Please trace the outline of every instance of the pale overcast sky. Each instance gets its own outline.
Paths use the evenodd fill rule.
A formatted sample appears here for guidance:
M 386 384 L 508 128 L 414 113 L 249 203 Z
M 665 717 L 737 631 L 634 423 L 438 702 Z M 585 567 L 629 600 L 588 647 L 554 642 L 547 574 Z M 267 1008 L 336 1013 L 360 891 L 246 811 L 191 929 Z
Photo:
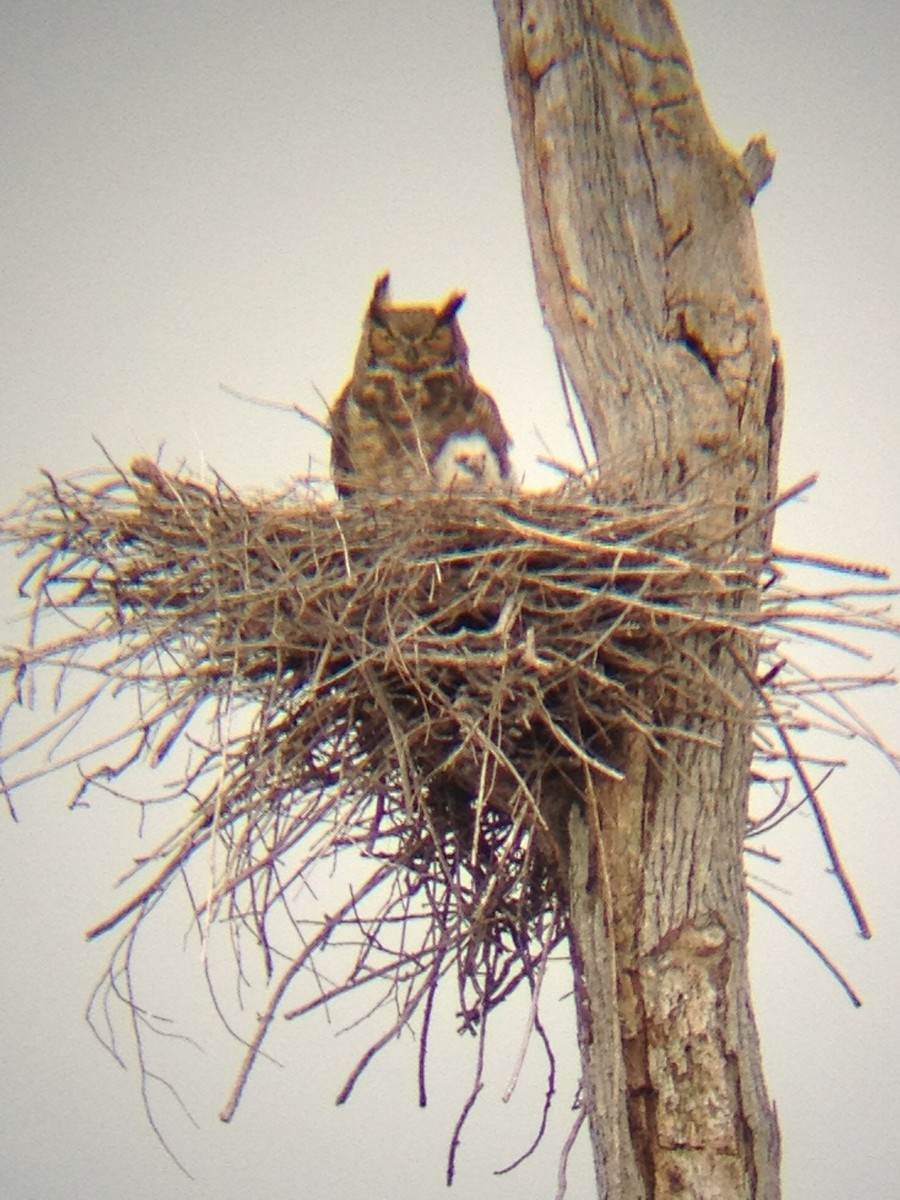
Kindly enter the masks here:
M 331 398 L 348 375 L 364 302 L 376 274 L 390 267 L 398 300 L 469 292 L 462 316 L 476 377 L 497 397 L 514 437 L 516 467 L 534 485 L 541 437 L 559 457 L 575 459 L 535 296 L 490 0 L 299 0 L 284 2 L 35 0 L 0 4 L 2 473 L 0 506 L 7 509 L 43 466 L 60 475 L 101 465 L 94 435 L 119 462 L 164 446 L 163 464 L 215 469 L 237 487 L 272 488 L 327 461 L 327 439 L 293 417 L 225 398 L 217 383 L 317 410 L 316 389 Z M 435 1041 L 433 1107 L 417 1109 L 414 1053 L 407 1039 L 373 1064 L 347 1107 L 332 1104 L 361 1043 L 313 1020 L 279 1029 L 274 1046 L 284 1068 L 263 1064 L 232 1127 L 216 1121 L 239 1055 L 195 989 L 196 947 L 182 952 L 183 924 L 159 930 L 143 965 L 152 1004 L 190 1039 L 160 1047 L 153 1066 L 178 1087 L 200 1127 L 195 1129 L 160 1089 L 155 1094 L 160 1127 L 197 1182 L 187 1180 L 159 1147 L 141 1110 L 138 1073 L 122 1071 L 91 1035 L 82 1014 L 106 947 L 84 944 L 83 932 L 118 902 L 112 886 L 138 845 L 136 813 L 97 795 L 90 811 L 66 812 L 67 788 L 51 782 L 19 796 L 17 826 L 0 813 L 0 891 L 4 920 L 0 1040 L 0 1194 L 12 1200 L 132 1200 L 320 1196 L 414 1200 L 441 1196 L 448 1138 L 469 1084 L 472 1045 L 448 1032 Z M 764 130 L 779 155 L 774 179 L 754 208 L 773 310 L 787 362 L 789 395 L 781 480 L 821 472 L 816 492 L 781 517 L 779 542 L 900 568 L 898 170 L 896 111 L 900 8 L 894 1 L 681 0 L 677 7 L 708 104 L 724 138 L 737 147 Z M 753 910 L 755 999 L 770 1086 L 783 1128 L 785 1200 L 896 1196 L 900 1165 L 900 1051 L 896 1013 L 900 981 L 900 780 L 875 755 L 847 746 L 851 767 L 822 796 L 876 932 L 871 944 L 857 938 L 806 817 L 798 817 L 776 845 L 793 856 L 780 872 L 758 869 L 862 992 L 864 1007 L 855 1012 L 823 968 L 767 914 Z M 567 1130 L 574 1069 L 563 1000 L 557 1007 L 562 1074 L 554 1124 L 539 1154 L 510 1176 L 493 1176 L 530 1141 L 543 1081 L 539 1068 L 526 1075 L 512 1106 L 501 1103 L 526 1018 L 520 1008 L 495 1016 L 496 1056 L 460 1149 L 455 1195 L 464 1200 L 553 1197 L 558 1147 Z M 899 697 L 891 692 L 866 705 L 888 737 L 900 742 Z M 585 1138 L 571 1168 L 571 1198 L 591 1196 Z M 2 612 L 13 618 L 15 565 L 4 559 Z M 876 666 L 888 670 L 900 660 L 900 645 L 883 646 Z

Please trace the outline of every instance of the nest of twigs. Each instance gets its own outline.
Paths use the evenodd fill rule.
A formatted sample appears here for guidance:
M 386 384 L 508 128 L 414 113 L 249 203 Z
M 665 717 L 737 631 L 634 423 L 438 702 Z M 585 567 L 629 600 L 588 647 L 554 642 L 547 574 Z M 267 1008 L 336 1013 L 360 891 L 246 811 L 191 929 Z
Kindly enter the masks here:
M 294 1013 L 373 981 L 395 997 L 399 1016 L 380 1045 L 423 1005 L 426 1027 L 439 980 L 456 973 L 461 1027 L 472 1027 L 521 983 L 535 990 L 548 955 L 564 935 L 566 820 L 584 777 L 619 778 L 623 738 L 641 737 L 661 760 L 680 731 L 669 720 L 705 690 L 685 649 L 699 633 L 727 642 L 755 674 L 760 767 L 785 764 L 811 802 L 815 792 L 791 739 L 812 693 L 822 721 L 868 736 L 828 683 L 811 689 L 809 676 L 777 652 L 777 640 L 792 622 L 896 631 L 872 582 L 857 593 L 875 600 L 848 607 L 848 588 L 808 595 L 787 589 L 775 562 L 744 561 L 702 544 L 703 513 L 686 503 L 657 508 L 607 505 L 576 485 L 553 495 L 480 498 L 448 495 L 357 499 L 337 508 L 308 495 L 244 500 L 222 483 L 209 487 L 173 476 L 142 459 L 128 471 L 83 483 L 50 481 L 4 522 L 4 532 L 30 559 L 23 585 L 35 604 L 30 643 L 7 660 L 21 698 L 32 667 L 53 665 L 69 682 L 83 670 L 86 686 L 24 749 L 69 734 L 103 695 L 135 694 L 137 714 L 111 735 L 23 778 L 79 762 L 78 799 L 92 783 L 113 789 L 135 761 L 160 765 L 177 745 L 185 751 L 185 770 L 172 794 L 191 798 L 168 838 L 142 862 L 132 896 L 91 934 L 122 925 L 127 943 L 145 915 L 205 848 L 225 845 L 195 907 L 207 922 L 223 916 L 258 942 L 276 986 L 248 1053 L 241 1084 L 290 982 L 325 952 L 337 929 L 356 936 L 342 979 L 323 981 Z M 356 873 L 349 896 L 315 931 L 286 946 L 278 913 L 315 866 L 349 851 L 370 864 L 368 875 Z M 777 801 L 752 827 L 765 828 L 793 803 L 780 782 Z M 17 780 L 6 778 L 9 805 Z

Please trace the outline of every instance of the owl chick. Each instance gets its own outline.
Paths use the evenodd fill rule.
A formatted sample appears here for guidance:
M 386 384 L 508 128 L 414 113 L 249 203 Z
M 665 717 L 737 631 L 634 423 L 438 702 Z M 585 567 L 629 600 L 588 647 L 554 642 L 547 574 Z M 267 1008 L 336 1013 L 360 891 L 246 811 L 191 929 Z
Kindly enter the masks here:
M 456 316 L 465 294 L 453 292 L 441 306 L 394 306 L 388 299 L 389 275 L 377 279 L 364 321 L 352 377 L 331 408 L 332 472 L 338 494 L 343 497 L 365 489 L 391 493 L 428 490 L 449 485 L 455 474 L 442 462 L 439 480 L 434 470 L 444 445 L 454 436 L 476 434 L 483 438 L 482 452 L 493 461 L 482 469 L 505 481 L 510 473 L 509 452 L 510 440 L 494 400 L 476 384 L 469 369 L 467 347 Z
M 436 486 L 440 490 L 462 492 L 500 492 L 508 485 L 508 480 L 503 476 L 498 458 L 487 439 L 481 432 L 453 434 L 445 441 L 430 469 Z

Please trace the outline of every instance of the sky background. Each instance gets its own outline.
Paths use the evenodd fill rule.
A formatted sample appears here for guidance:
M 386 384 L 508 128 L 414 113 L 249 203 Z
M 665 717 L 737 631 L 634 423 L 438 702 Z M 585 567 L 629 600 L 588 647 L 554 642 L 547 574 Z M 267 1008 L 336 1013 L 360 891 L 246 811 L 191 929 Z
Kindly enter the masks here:
M 363 307 L 375 275 L 390 267 L 398 300 L 469 292 L 462 316 L 476 378 L 496 396 L 515 440 L 515 462 L 528 487 L 544 482 L 533 461 L 544 450 L 574 462 L 549 344 L 536 301 L 491 5 L 485 0 L 108 3 L 0 2 L 0 379 L 0 508 L 10 507 L 43 467 L 61 476 L 103 464 L 95 437 L 119 463 L 163 448 L 163 465 L 216 470 L 238 488 L 271 489 L 327 464 L 327 438 L 292 415 L 237 402 L 218 383 L 318 412 L 348 376 Z M 347 1108 L 332 1103 L 364 1041 L 312 1019 L 277 1030 L 274 1047 L 283 1069 L 263 1064 L 232 1127 L 216 1120 L 239 1056 L 195 988 L 197 945 L 183 944 L 184 920 L 157 929 L 143 966 L 155 1008 L 191 1039 L 158 1047 L 154 1066 L 178 1087 L 200 1128 L 193 1127 L 159 1088 L 154 1110 L 170 1144 L 197 1180 L 191 1184 L 160 1148 L 141 1110 L 138 1073 L 122 1070 L 94 1039 L 82 1014 L 107 948 L 84 943 L 83 933 L 118 902 L 112 885 L 138 847 L 135 810 L 96 796 L 90 810 L 66 811 L 69 788 L 52 781 L 19 796 L 17 826 L 0 814 L 0 903 L 5 914 L 0 999 L 0 1194 L 13 1200 L 333 1195 L 414 1200 L 442 1195 L 447 1142 L 470 1080 L 471 1045 L 447 1032 L 432 1053 L 433 1106 L 416 1108 L 414 1053 L 407 1038 L 374 1063 Z M 754 208 L 773 313 L 788 367 L 788 407 L 781 470 L 785 485 L 818 470 L 816 491 L 781 514 L 779 543 L 900 568 L 898 191 L 896 110 L 900 9 L 893 0 L 867 3 L 683 0 L 676 6 L 708 105 L 724 138 L 737 148 L 763 130 L 779 155 L 774 179 Z M 769 915 L 752 908 L 754 1001 L 784 1140 L 784 1197 L 793 1200 L 895 1195 L 900 1166 L 900 1042 L 895 1005 L 900 986 L 900 780 L 874 753 L 848 745 L 850 769 L 829 782 L 822 798 L 875 930 L 873 942 L 859 940 L 804 815 L 769 843 L 791 857 L 780 870 L 753 867 L 849 975 L 865 1004 L 856 1012 L 814 958 Z M 531 1138 L 543 1083 L 531 1059 L 513 1104 L 501 1103 L 526 1019 L 519 1008 L 497 1020 L 487 1088 L 464 1133 L 454 1193 L 461 1200 L 553 1197 L 558 1147 L 567 1130 L 575 1070 L 561 977 L 544 1007 L 554 1009 L 562 1076 L 553 1125 L 541 1152 L 511 1176 L 493 1177 Z M 865 711 L 896 744 L 900 739 L 898 694 L 865 697 Z M 20 637 L 13 587 L 17 568 L 4 558 L 2 642 Z M 569 1173 L 573 1200 L 592 1195 L 585 1138 Z M 897 643 L 878 648 L 877 670 L 900 662 Z

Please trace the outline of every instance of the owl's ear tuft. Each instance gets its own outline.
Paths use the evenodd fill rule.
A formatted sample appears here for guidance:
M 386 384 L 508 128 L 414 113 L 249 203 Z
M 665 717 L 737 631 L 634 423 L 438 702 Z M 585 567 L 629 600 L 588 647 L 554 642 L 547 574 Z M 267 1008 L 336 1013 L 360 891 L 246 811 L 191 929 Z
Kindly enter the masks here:
M 372 320 L 381 325 L 385 324 L 384 310 L 389 302 L 389 295 L 390 275 L 388 271 L 376 279 L 369 307 L 369 315 Z
M 448 324 L 453 319 L 466 298 L 466 293 L 462 292 L 458 292 L 450 295 L 436 315 L 436 325 Z

